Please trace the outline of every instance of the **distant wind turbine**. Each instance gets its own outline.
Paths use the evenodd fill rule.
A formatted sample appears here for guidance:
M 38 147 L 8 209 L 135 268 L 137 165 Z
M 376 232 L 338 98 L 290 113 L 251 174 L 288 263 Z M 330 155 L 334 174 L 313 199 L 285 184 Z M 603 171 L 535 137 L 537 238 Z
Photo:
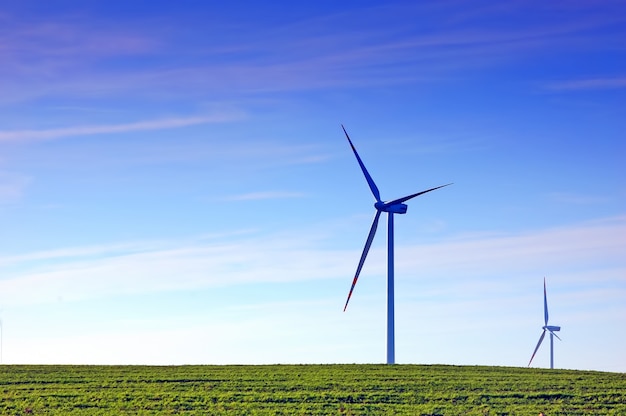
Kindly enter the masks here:
M 344 313 L 346 309 L 364 263 L 376 232 L 379 219 L 381 212 L 388 212 L 388 269 L 387 292 L 387 364 L 394 364 L 395 360 L 394 327 L 394 235 L 393 214 L 405 214 L 407 210 L 407 206 L 404 202 L 421 195 L 449 185 L 449 184 L 443 185 L 386 202 L 381 201 L 380 193 L 377 187 L 358 154 L 344 126 L 341 126 L 355 155 L 372 193 L 376 201 L 374 205 L 376 213 L 359 262 L 344 308 Z
M 553 369 L 554 368 L 553 355 L 553 336 L 561 340 L 554 332 L 560 331 L 560 326 L 554 326 L 548 325 L 548 318 L 549 320 L 548 310 L 546 288 L 546 282 L 544 276 L 544 322 L 543 331 L 541 335 L 534 351 L 532 355 L 528 365 L 529 367 L 546 334 L 547 330 L 550 334 L 550 368 Z

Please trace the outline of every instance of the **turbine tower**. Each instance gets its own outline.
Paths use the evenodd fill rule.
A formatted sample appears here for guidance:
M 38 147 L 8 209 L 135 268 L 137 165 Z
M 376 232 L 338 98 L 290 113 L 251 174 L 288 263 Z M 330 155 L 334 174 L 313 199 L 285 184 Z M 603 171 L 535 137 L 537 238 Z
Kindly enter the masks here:
M 405 214 L 407 210 L 407 206 L 404 202 L 421 195 L 452 184 L 447 184 L 416 193 L 400 198 L 385 202 L 381 200 L 380 193 L 372 178 L 364 165 L 343 125 L 342 128 L 354 153 L 372 193 L 376 201 L 374 205 L 376 212 L 348 295 L 344 308 L 345 311 L 357 281 L 377 229 L 379 219 L 382 212 L 388 213 L 388 269 L 387 292 L 387 364 L 395 364 L 394 326 L 394 221 L 393 214 Z
M 553 338 L 555 337 L 560 340 L 562 340 L 553 332 L 560 331 L 560 326 L 556 326 L 548 325 L 548 317 L 549 319 L 548 311 L 545 276 L 544 278 L 544 322 L 543 331 L 541 335 L 534 351 L 529 362 L 528 367 L 529 367 L 546 334 L 547 330 L 550 334 L 550 368 L 553 369 L 554 368 L 553 353 Z

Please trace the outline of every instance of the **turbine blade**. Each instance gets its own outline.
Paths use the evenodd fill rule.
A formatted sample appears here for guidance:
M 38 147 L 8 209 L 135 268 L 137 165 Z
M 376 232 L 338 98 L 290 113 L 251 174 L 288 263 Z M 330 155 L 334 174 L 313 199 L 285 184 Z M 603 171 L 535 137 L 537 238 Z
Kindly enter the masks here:
M 533 359 L 543 340 L 545 336 L 546 332 L 545 328 L 541 335 L 534 351 L 529 362 L 528 366 L 529 368 L 531 364 Z
M 387 205 L 392 205 L 405 202 L 406 201 L 413 198 L 426 193 L 442 188 L 453 184 L 451 183 L 444 185 L 433 188 L 423 191 L 394 200 L 384 203 Z
M 561 341 L 562 341 L 561 339 L 557 334 L 552 331 L 550 331 L 551 334 L 555 336 L 555 337 Z
M 381 212 L 377 210 L 366 242 L 355 274 L 348 296 L 347 300 L 344 307 L 344 313 L 347 307 L 360 273 L 376 232 L 379 219 Z
M 548 296 L 546 293 L 546 279 L 544 276 L 543 281 L 543 314 L 545 325 L 548 325 Z
M 353 144 L 344 126 L 342 124 L 342 128 L 356 157 L 359 164 L 367 181 L 372 193 L 374 196 L 377 202 L 381 202 L 380 193 L 377 187 L 358 154 L 356 149 Z

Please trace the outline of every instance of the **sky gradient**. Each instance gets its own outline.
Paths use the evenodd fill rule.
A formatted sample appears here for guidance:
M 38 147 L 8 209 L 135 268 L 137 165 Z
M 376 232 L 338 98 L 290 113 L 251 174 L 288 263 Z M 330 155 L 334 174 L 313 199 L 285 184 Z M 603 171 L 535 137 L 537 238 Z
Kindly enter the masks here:
M 526 366 L 543 329 L 543 277 L 547 282 L 550 324 L 563 327 L 555 347 L 555 367 L 626 372 L 626 314 L 626 19 L 621 2 L 455 1 L 242 2 L 160 1 L 24 2 L 0 3 L 0 310 L 3 363 L 158 364 L 367 363 L 385 362 L 386 306 L 386 216 L 382 216 L 377 235 L 346 312 L 341 312 L 374 214 L 373 198 L 340 126 L 344 125 L 386 201 L 454 181 L 452 186 L 412 199 L 406 215 L 396 216 L 396 359 L 397 363 Z M 545 340 L 532 366 L 549 367 L 549 347 Z

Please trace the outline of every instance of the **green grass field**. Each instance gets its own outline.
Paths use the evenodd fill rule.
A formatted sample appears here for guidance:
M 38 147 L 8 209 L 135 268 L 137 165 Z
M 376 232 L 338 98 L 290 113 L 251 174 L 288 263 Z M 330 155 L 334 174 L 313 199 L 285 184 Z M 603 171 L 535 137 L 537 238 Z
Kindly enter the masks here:
M 542 411 L 547 415 L 626 415 L 626 374 L 580 371 L 471 366 L 419 365 L 287 365 L 243 366 L 66 366 L 0 365 L 0 415 L 121 415 L 214 415 L 219 414 L 264 415 L 537 415 Z

